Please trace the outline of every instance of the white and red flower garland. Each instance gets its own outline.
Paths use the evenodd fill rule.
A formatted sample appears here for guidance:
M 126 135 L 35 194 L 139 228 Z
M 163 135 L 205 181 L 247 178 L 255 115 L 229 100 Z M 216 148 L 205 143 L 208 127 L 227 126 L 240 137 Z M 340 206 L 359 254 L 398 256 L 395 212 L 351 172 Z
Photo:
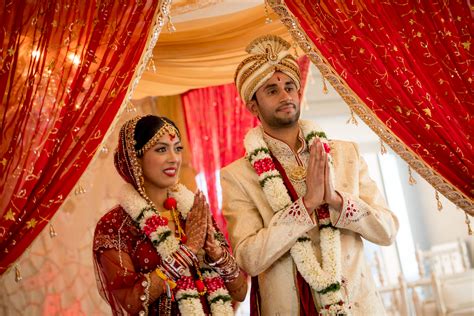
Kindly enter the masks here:
M 290 252 L 299 272 L 312 288 L 319 294 L 324 310 L 319 312 L 331 315 L 348 312 L 341 289 L 341 253 L 340 234 L 338 229 L 332 226 L 327 208 L 321 208 L 317 211 L 318 222 L 320 229 L 320 243 L 322 258 L 321 265 L 315 256 L 310 238 L 306 235 L 302 236 L 291 249 Z M 283 210 L 293 204 L 284 184 L 282 176 L 276 168 L 270 155 L 270 151 L 263 137 L 263 128 L 259 126 L 250 130 L 247 134 L 244 141 L 247 157 L 257 174 L 261 186 L 270 205 L 275 213 Z M 332 175 L 332 158 L 330 154 L 330 148 L 325 133 L 321 131 L 311 122 L 300 120 L 300 125 L 308 147 L 317 136 L 321 140 L 328 155 Z
M 131 217 L 146 236 L 150 239 L 161 258 L 166 258 L 173 255 L 180 248 L 180 242 L 169 228 L 167 218 L 161 216 L 155 208 L 147 203 L 147 202 L 131 185 L 127 184 L 124 190 L 120 204 Z M 200 266 L 203 271 L 204 282 L 207 288 L 207 298 L 210 304 L 212 315 L 234 315 L 231 303 L 231 298 L 220 275 L 206 266 Z M 179 309 L 181 314 L 186 316 L 191 315 L 205 315 L 202 306 L 196 284 L 188 267 L 183 276 L 176 282 L 175 297 L 178 302 Z M 176 200 L 176 208 L 185 220 L 192 207 L 194 200 L 194 194 L 181 184 L 177 184 L 169 193 L 170 197 Z

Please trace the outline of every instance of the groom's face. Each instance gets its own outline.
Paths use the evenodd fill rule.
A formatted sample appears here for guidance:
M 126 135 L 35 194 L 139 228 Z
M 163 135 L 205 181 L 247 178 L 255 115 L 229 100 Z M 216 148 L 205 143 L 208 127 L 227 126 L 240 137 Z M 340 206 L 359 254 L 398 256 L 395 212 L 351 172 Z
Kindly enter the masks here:
M 266 125 L 272 129 L 291 126 L 297 124 L 300 114 L 300 93 L 297 89 L 297 86 L 291 78 L 282 72 L 275 72 L 271 78 L 256 91 L 254 98 L 246 105 L 253 115 L 257 116 L 264 126 Z

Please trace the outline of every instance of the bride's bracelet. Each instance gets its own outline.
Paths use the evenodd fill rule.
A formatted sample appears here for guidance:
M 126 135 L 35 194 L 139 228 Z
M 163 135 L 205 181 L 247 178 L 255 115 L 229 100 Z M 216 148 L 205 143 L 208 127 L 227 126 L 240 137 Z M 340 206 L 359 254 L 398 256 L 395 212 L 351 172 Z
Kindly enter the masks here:
M 191 251 L 184 245 L 180 245 L 179 249 L 171 255 L 163 259 L 162 262 L 163 271 L 167 277 L 171 280 L 175 282 L 182 276 L 189 267 L 194 266 L 195 262 L 198 260 L 195 254 Z
M 208 256 L 206 256 L 205 260 L 207 264 L 217 272 L 222 277 L 225 282 L 230 282 L 234 280 L 239 276 L 240 270 L 237 264 L 235 259 L 226 248 L 223 248 L 223 255 L 217 261 L 213 262 L 209 260 Z

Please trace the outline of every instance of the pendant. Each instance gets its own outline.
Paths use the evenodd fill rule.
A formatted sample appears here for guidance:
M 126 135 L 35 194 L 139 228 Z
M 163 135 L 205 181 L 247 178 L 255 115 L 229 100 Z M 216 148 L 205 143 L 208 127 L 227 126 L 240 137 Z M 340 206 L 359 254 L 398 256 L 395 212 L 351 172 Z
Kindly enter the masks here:
M 289 178 L 294 181 L 296 182 L 300 182 L 305 180 L 306 176 L 306 168 L 303 166 L 302 166 L 296 165 L 298 166 L 290 167 L 288 174 Z

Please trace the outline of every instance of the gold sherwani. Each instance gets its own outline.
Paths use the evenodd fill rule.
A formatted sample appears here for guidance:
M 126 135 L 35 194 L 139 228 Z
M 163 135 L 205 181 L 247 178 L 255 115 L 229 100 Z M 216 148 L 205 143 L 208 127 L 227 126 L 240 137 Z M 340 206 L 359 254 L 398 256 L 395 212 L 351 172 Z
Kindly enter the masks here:
M 239 265 L 252 276 L 258 276 L 261 300 L 260 308 L 263 315 L 299 315 L 299 301 L 296 288 L 296 269 L 289 251 L 299 237 L 307 232 L 312 240 L 314 250 L 319 262 L 321 258 L 319 243 L 319 229 L 313 218 L 308 215 L 301 198 L 306 192 L 305 181 L 291 181 L 300 198 L 285 210 L 275 213 L 270 206 L 259 184 L 257 175 L 251 165 L 244 157 L 223 168 L 221 172 L 221 182 L 223 190 L 223 213 L 227 221 L 230 241 Z M 331 141 L 331 151 L 334 161 L 335 188 L 343 198 L 343 207 L 341 212 L 330 208 L 332 225 L 341 229 L 341 250 L 343 289 L 347 294 L 353 315 L 384 315 L 384 310 L 369 269 L 364 258 L 362 238 L 380 245 L 390 245 L 394 240 L 399 225 L 395 216 L 387 207 L 373 180 L 369 178 L 367 167 L 354 143 L 339 141 Z M 280 162 L 288 175 L 298 165 L 306 167 L 309 157 L 308 148 L 300 135 L 302 146 L 295 154 L 288 145 L 265 134 L 264 139 L 272 153 Z

